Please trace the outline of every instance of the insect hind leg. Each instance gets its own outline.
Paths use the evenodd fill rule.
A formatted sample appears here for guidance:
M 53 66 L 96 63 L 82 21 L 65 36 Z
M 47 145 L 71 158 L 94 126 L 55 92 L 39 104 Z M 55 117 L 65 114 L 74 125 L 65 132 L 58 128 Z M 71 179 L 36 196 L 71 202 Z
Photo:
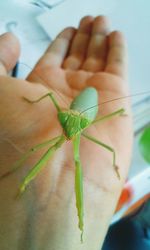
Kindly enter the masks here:
M 79 228 L 81 231 L 81 242 L 83 242 L 83 230 L 84 226 L 83 219 L 84 214 L 83 203 L 83 176 L 81 163 L 79 153 L 80 137 L 80 133 L 78 136 L 77 134 L 73 140 L 74 155 L 75 167 L 75 187 L 76 201 L 76 205 L 78 213 L 78 218 L 79 222 L 78 224 Z
M 13 164 L 12 169 L 11 169 L 2 175 L 0 176 L 0 180 L 1 180 L 7 177 L 15 172 L 20 168 L 21 168 L 26 160 L 34 153 L 42 148 L 43 148 L 51 144 L 56 142 L 56 140 L 60 137 L 56 137 L 50 140 L 48 140 L 35 146 L 31 148 L 25 153 L 22 156 L 22 157 Z
M 37 175 L 45 166 L 48 161 L 52 155 L 62 144 L 65 140 L 65 138 L 62 134 L 61 136 L 59 136 L 57 141 L 56 141 L 54 145 L 52 145 L 42 157 L 33 167 L 25 177 L 22 183 L 21 184 L 18 195 L 22 194 L 25 191 L 26 187 Z

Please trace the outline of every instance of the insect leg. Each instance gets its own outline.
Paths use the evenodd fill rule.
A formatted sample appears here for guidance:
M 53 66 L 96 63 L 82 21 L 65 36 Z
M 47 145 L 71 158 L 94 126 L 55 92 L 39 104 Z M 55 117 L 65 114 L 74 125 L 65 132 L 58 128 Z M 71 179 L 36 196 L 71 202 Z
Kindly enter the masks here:
M 30 103 L 36 103 L 47 97 L 51 97 L 50 98 L 57 110 L 57 111 L 61 111 L 61 109 L 57 102 L 57 101 L 53 95 L 53 93 L 51 92 L 48 93 L 39 98 L 35 100 L 29 100 L 28 98 L 24 97 L 22 98 L 25 100 Z
M 80 136 L 81 135 L 77 135 L 73 140 L 74 153 L 75 167 L 75 187 L 76 201 L 76 205 L 78 213 L 79 223 L 78 225 L 80 230 L 81 230 L 81 243 L 83 240 L 83 176 L 81 163 L 79 154 Z
M 55 141 L 59 139 L 61 137 L 59 136 L 57 137 L 56 137 L 50 140 L 48 140 L 42 143 L 35 146 L 30 149 L 25 153 L 23 155 L 19 160 L 15 162 L 15 163 L 12 167 L 12 169 L 8 171 L 4 174 L 1 177 L 0 175 L 0 180 L 8 176 L 16 171 L 17 171 L 18 168 L 22 167 L 24 162 L 34 153 L 40 149 L 50 144 L 55 143 Z
M 102 121 L 107 120 L 113 117 L 113 116 L 120 115 L 124 115 L 125 111 L 125 109 L 123 108 L 120 109 L 107 115 L 96 118 L 92 123 L 92 124 Z
M 113 157 L 113 166 L 117 175 L 118 179 L 120 179 L 120 174 L 118 168 L 118 166 L 116 164 L 116 157 L 115 150 L 111 147 L 109 145 L 105 144 L 102 142 L 93 137 L 88 135 L 84 133 L 82 133 L 83 136 L 91 141 L 92 141 L 97 144 L 103 147 L 112 153 Z
M 47 151 L 42 157 L 34 166 L 29 172 L 22 182 L 19 190 L 19 194 L 22 194 L 25 190 L 26 186 L 32 181 L 30 180 L 33 180 L 42 169 L 48 161 L 49 159 L 56 150 L 62 145 L 65 140 L 65 138 L 63 135 L 59 137 L 56 143 L 47 150 Z

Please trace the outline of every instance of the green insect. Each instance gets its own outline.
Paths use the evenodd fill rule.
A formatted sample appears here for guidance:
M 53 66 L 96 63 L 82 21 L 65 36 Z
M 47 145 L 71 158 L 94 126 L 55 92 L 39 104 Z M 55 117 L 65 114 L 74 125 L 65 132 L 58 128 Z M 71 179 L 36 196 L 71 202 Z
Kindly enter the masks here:
M 115 159 L 115 153 L 114 149 L 100 141 L 85 133 L 84 130 L 93 124 L 101 121 L 106 120 L 116 115 L 122 115 L 125 111 L 123 108 L 105 116 L 97 117 L 98 109 L 98 94 L 95 88 L 89 87 L 83 90 L 73 101 L 70 106 L 69 110 L 62 110 L 54 96 L 53 93 L 50 92 L 36 100 L 31 101 L 26 98 L 24 98 L 27 102 L 31 103 L 36 103 L 42 100 L 47 97 L 49 97 L 53 103 L 57 110 L 57 114 L 60 124 L 63 129 L 63 133 L 59 136 L 45 142 L 37 145 L 26 152 L 15 164 L 9 174 L 17 170 L 31 154 L 44 147 L 50 145 L 49 149 L 47 151 L 37 163 L 33 167 L 25 177 L 20 187 L 19 192 L 21 195 L 25 190 L 26 186 L 33 180 L 46 164 L 54 152 L 67 140 L 72 140 L 73 144 L 74 157 L 75 167 L 75 186 L 76 204 L 78 216 L 78 225 L 81 232 L 81 242 L 83 237 L 84 225 L 84 221 L 83 219 L 84 215 L 83 192 L 83 175 L 79 152 L 80 142 L 80 137 L 83 136 L 88 139 L 110 151 L 112 154 L 112 164 L 117 175 L 119 179 L 120 177 L 118 167 L 116 166 Z M 5 176 L 8 175 L 6 172 Z

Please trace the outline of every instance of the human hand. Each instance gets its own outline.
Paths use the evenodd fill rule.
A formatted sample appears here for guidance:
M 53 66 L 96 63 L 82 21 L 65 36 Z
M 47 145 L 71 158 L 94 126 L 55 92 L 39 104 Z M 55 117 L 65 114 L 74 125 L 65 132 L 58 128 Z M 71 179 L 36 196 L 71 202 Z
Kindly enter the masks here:
M 128 116 L 120 117 L 115 117 L 110 120 L 88 128 L 88 133 L 114 148 L 116 152 L 117 162 L 122 180 L 118 180 L 112 165 L 112 154 L 82 137 L 80 152 L 84 175 L 84 244 L 80 244 L 80 232 L 77 226 L 78 223 L 74 192 L 74 165 L 72 147 L 70 141 L 63 145 L 50 160 L 48 164 L 30 185 L 20 199 L 14 199 L 18 188 L 22 179 L 33 165 L 43 154 L 43 150 L 33 155 L 21 169 L 4 179 L 0 183 L 0 240 L 2 249 L 28 249 L 33 248 L 41 250 L 53 249 L 72 250 L 98 250 L 102 244 L 124 182 L 130 162 L 132 141 L 132 126 L 129 103 L 128 99 L 110 103 L 100 106 L 101 115 L 110 113 L 120 108 L 125 108 Z M 6 73 L 15 65 L 19 55 L 19 46 L 15 37 L 9 34 L 2 36 L 0 42 L 1 78 L 0 91 L 0 111 L 1 115 L 0 122 L 0 175 L 8 171 L 14 162 L 21 157 L 21 153 L 35 145 L 61 134 L 61 128 L 58 122 L 55 108 L 48 98 L 36 104 L 31 105 L 23 100 L 23 96 L 33 100 L 50 91 L 54 93 L 59 102 L 60 106 L 67 107 L 63 100 L 69 104 L 80 91 L 87 86 L 93 86 L 99 91 L 100 102 L 128 95 L 127 78 L 127 64 L 126 47 L 123 35 L 119 32 L 109 33 L 108 20 L 104 17 L 85 17 L 81 21 L 78 29 L 70 28 L 65 29 L 53 42 L 25 81 L 9 77 Z M 63 98 L 58 97 L 58 91 Z

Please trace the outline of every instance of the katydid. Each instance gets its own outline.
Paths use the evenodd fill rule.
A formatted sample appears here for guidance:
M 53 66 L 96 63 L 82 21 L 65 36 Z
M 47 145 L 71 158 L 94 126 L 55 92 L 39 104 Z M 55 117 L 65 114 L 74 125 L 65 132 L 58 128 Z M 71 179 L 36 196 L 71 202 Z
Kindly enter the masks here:
M 122 108 L 112 113 L 105 116 L 97 117 L 98 109 L 98 94 L 95 88 L 91 87 L 87 87 L 73 100 L 68 110 L 62 110 L 52 92 L 48 93 L 36 100 L 30 100 L 24 97 L 26 101 L 32 104 L 40 101 L 49 96 L 57 111 L 58 119 L 63 130 L 63 133 L 55 138 L 52 139 L 37 145 L 25 153 L 14 165 L 12 169 L 7 173 L 3 175 L 3 177 L 13 172 L 17 169 L 22 166 L 25 160 L 32 154 L 36 151 L 46 146 L 50 145 L 47 151 L 42 157 L 33 167 L 25 177 L 20 187 L 19 192 L 21 194 L 23 193 L 27 185 L 36 177 L 39 172 L 43 169 L 50 158 L 61 145 L 67 140 L 71 140 L 73 143 L 73 148 L 75 167 L 75 187 L 76 205 L 78 216 L 78 226 L 81 231 L 81 242 L 82 238 L 84 229 L 84 221 L 83 219 L 84 215 L 83 192 L 83 172 L 80 157 L 79 149 L 81 136 L 83 136 L 87 139 L 103 147 L 107 150 L 111 152 L 112 156 L 112 165 L 116 173 L 118 178 L 120 178 L 118 167 L 116 165 L 116 161 L 115 152 L 113 148 L 96 139 L 84 132 L 84 130 L 93 124 L 110 118 L 117 115 L 122 115 L 126 111 Z

